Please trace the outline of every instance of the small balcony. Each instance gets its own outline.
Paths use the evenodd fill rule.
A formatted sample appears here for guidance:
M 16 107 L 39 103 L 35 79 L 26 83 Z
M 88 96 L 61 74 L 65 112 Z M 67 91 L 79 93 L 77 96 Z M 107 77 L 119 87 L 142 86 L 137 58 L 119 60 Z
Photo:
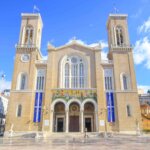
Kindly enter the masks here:
M 37 65 L 47 65 L 47 60 L 36 60 L 35 63 Z
M 113 65 L 113 61 L 111 60 L 101 60 L 101 64 L 106 65 Z
M 16 44 L 15 47 L 18 48 L 36 48 L 38 47 L 34 44 Z
M 131 51 L 133 49 L 133 45 L 129 45 L 125 44 L 119 45 L 114 44 L 110 46 L 112 47 L 111 48 L 113 51 L 118 50 Z
M 97 93 L 96 89 L 52 89 L 52 100 L 54 101 L 55 99 L 59 99 L 59 98 L 63 99 L 67 101 L 69 101 L 69 100 L 74 98 L 75 99 L 79 99 L 80 101 L 84 101 L 82 100 L 90 98 L 95 100 L 96 102 L 97 100 Z

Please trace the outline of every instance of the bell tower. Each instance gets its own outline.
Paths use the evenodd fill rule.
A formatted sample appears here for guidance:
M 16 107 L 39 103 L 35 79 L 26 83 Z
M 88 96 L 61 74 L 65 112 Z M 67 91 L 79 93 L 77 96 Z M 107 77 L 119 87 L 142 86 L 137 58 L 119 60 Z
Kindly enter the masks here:
M 31 48 L 35 47 L 39 49 L 40 49 L 41 43 L 41 38 L 43 25 L 42 20 L 40 14 L 24 14 L 24 13 L 20 16 L 22 16 L 22 20 L 20 32 L 20 36 L 18 45 L 20 45 L 22 47 L 33 47 Z
M 110 14 L 108 20 L 107 24 L 108 36 L 109 47 L 108 60 L 112 60 L 113 64 L 114 82 L 114 87 L 115 95 L 114 93 L 115 100 L 115 104 L 116 124 L 117 128 L 119 132 L 130 132 L 128 131 L 136 132 L 137 126 L 137 125 L 134 120 L 138 120 L 138 125 L 140 128 L 141 122 L 140 108 L 137 90 L 136 77 L 134 67 L 133 53 L 133 49 L 130 43 L 128 28 L 128 24 L 127 17 L 129 17 L 125 14 Z
M 108 36 L 109 47 L 110 51 L 115 47 L 124 48 L 130 47 L 130 43 L 129 36 L 128 28 L 127 17 L 129 16 L 122 14 L 124 15 L 116 14 L 110 14 L 108 20 L 107 24 Z

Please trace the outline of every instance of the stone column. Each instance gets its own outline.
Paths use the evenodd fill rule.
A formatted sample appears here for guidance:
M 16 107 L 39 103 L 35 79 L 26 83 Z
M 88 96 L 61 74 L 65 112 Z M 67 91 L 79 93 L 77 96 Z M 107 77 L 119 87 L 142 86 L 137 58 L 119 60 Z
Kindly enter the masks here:
M 70 132 L 69 131 L 69 110 L 66 110 L 66 133 Z
M 99 124 L 98 115 L 98 111 L 95 111 L 95 122 L 96 132 L 99 132 Z
M 53 123 L 54 119 L 54 110 L 51 110 L 50 121 L 50 131 L 52 134 L 54 127 L 53 129 L 54 121 Z
M 80 113 L 81 113 L 81 131 L 83 134 L 84 130 L 84 111 L 82 109 Z

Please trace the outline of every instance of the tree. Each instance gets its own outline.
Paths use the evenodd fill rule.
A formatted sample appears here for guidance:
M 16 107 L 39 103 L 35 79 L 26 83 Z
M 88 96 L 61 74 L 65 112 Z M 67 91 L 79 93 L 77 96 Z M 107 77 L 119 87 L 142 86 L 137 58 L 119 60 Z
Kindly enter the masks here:
M 150 88 L 147 92 L 147 94 L 150 94 Z

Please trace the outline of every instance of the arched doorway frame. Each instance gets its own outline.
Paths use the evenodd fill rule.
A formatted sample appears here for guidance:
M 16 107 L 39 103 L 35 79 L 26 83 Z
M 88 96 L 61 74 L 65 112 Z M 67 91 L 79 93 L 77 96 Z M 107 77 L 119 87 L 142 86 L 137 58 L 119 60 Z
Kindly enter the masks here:
M 94 107 L 94 122 L 92 131 L 95 132 L 99 131 L 98 130 L 98 109 L 97 102 L 93 99 L 88 99 L 90 98 L 86 99 L 82 102 L 81 108 L 83 111 L 82 121 L 83 123 L 82 122 L 83 126 L 83 131 L 85 128 L 85 120 L 86 116 L 84 114 L 84 109 L 86 104 L 88 103 L 92 103 Z
M 61 103 L 63 103 L 65 108 L 65 117 L 64 121 L 66 122 L 66 111 L 67 102 L 63 99 L 57 99 L 53 101 L 51 105 L 51 109 L 50 122 L 50 131 L 52 132 L 56 132 L 56 130 L 54 126 L 55 126 L 55 124 L 54 113 L 56 104 Z M 66 124 L 65 122 L 65 126 L 64 129 L 66 129 Z
M 68 123 L 67 121 L 68 127 L 68 132 L 69 130 L 70 126 L 69 128 L 70 122 L 70 118 L 69 109 L 72 103 L 77 103 L 79 106 L 79 111 L 80 109 L 79 116 L 79 133 L 81 130 L 81 126 L 82 122 L 81 119 L 81 110 L 82 112 L 81 107 L 82 103 L 81 102 L 79 99 L 72 99 L 68 101 L 66 109 L 68 114 L 67 113 L 68 118 L 67 116 Z
M 96 125 L 95 129 L 96 127 L 95 131 L 98 131 L 98 109 L 97 102 L 93 99 L 86 99 L 82 102 L 78 99 L 72 99 L 67 102 L 63 99 L 57 99 L 53 101 L 51 105 L 51 109 L 50 124 L 50 131 L 53 132 L 54 122 L 53 123 L 54 119 L 54 109 L 56 104 L 60 102 L 62 102 L 65 106 L 65 112 L 66 116 L 65 114 L 66 118 L 65 116 L 66 133 L 70 132 L 69 131 L 69 108 L 72 103 L 77 103 L 79 105 L 80 109 L 80 117 L 79 115 L 80 119 L 79 118 L 80 122 L 80 131 L 83 132 L 84 132 L 84 107 L 86 103 L 92 103 L 94 105 L 95 111 L 95 127 Z

